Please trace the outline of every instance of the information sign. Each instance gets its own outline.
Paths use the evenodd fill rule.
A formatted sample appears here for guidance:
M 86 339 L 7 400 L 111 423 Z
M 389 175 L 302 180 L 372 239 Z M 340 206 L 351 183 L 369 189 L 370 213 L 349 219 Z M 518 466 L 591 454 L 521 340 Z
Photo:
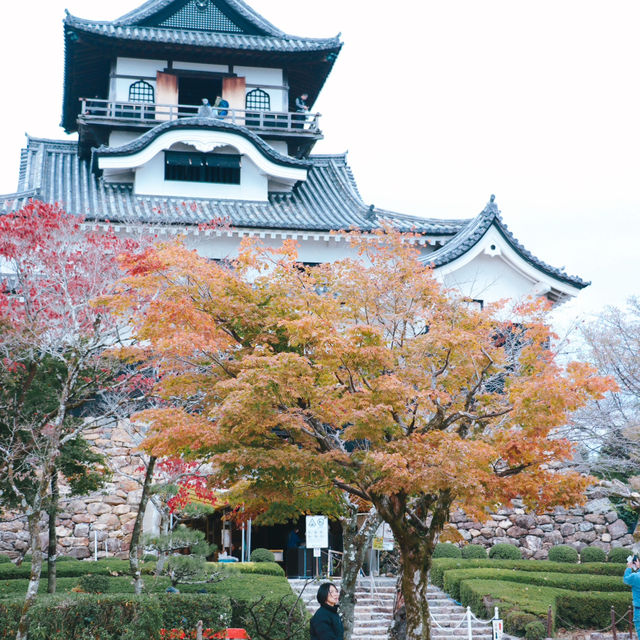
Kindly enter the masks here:
M 312 516 L 306 515 L 306 548 L 328 548 L 328 518 L 325 516 Z

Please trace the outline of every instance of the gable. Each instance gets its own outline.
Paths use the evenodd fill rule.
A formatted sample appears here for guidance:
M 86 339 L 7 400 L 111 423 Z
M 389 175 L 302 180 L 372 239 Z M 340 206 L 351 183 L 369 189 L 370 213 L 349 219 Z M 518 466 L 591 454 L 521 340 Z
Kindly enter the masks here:
M 158 22 L 155 26 L 191 30 L 197 30 L 232 33 L 243 33 L 243 29 L 220 9 L 212 0 L 187 0 L 187 3 L 178 3 L 178 9 Z

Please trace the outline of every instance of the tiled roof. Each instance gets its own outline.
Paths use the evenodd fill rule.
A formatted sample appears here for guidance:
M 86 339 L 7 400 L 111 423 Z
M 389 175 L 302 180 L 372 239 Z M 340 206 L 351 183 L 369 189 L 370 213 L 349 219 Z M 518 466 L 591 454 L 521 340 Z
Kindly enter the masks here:
M 266 158 L 278 164 L 291 167 L 310 168 L 312 164 L 309 160 L 298 159 L 282 154 L 269 145 L 260 137 L 246 127 L 212 118 L 192 117 L 190 118 L 182 118 L 165 122 L 154 127 L 142 135 L 127 144 L 116 147 L 102 146 L 93 150 L 93 156 L 121 156 L 130 155 L 145 148 L 159 136 L 174 129 L 196 129 L 221 130 L 236 134 L 248 139 Z
M 69 28 L 114 39 L 133 41 L 175 44 L 199 47 L 221 48 L 235 50 L 295 53 L 321 51 L 338 51 L 341 47 L 340 37 L 328 38 L 302 38 L 277 32 L 281 35 L 256 35 L 180 29 L 174 28 L 132 25 L 115 22 L 102 22 L 86 20 L 67 13 L 64 24 Z
M 68 211 L 93 220 L 109 220 L 113 222 L 187 224 L 197 224 L 220 218 L 228 220 L 234 227 L 307 231 L 328 231 L 355 227 L 365 230 L 376 229 L 384 219 L 400 230 L 413 230 L 430 235 L 452 237 L 468 224 L 468 220 L 427 219 L 367 207 L 360 197 L 344 155 L 319 155 L 310 157 L 311 167 L 306 181 L 298 184 L 291 193 L 272 193 L 267 202 L 226 200 L 172 198 L 134 195 L 131 184 L 115 184 L 106 182 L 92 174 L 89 161 L 78 158 L 76 142 L 29 138 L 25 155 L 21 155 L 23 166 L 18 193 L 0 196 L 0 211 L 16 209 L 24 205 L 30 197 L 58 203 Z
M 451 240 L 439 249 L 422 259 L 437 267 L 442 266 L 452 262 L 463 255 L 472 247 L 477 244 L 493 225 L 521 258 L 541 271 L 561 281 L 581 289 L 591 284 L 578 277 L 569 275 L 562 270 L 551 266 L 539 259 L 526 249 L 514 236 L 502 219 L 500 211 L 493 196 L 482 212 L 473 219 Z

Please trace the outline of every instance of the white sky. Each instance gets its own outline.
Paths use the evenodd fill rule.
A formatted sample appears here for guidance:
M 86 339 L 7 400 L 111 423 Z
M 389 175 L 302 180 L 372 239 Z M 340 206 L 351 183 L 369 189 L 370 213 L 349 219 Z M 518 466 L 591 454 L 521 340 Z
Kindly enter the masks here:
M 325 139 L 316 146 L 315 152 L 349 152 L 349 160 L 365 202 L 404 213 L 443 218 L 472 217 L 482 209 L 493 192 L 506 222 L 520 241 L 538 257 L 594 283 L 574 301 L 561 307 L 561 322 L 609 304 L 619 305 L 639 291 L 640 261 L 640 94 L 638 74 L 640 4 L 635 0 L 538 0 L 534 3 L 517 0 L 323 0 L 315 3 L 296 0 L 247 0 L 259 13 L 283 30 L 301 36 L 327 37 L 341 32 L 345 45 L 314 109 L 321 112 Z M 65 138 L 60 127 L 63 73 L 63 9 L 85 18 L 111 20 L 138 6 L 143 0 L 38 0 L 5 4 L 0 51 L 4 60 L 0 166 L 0 194 L 16 191 L 20 147 L 24 146 L 24 133 L 44 137 Z

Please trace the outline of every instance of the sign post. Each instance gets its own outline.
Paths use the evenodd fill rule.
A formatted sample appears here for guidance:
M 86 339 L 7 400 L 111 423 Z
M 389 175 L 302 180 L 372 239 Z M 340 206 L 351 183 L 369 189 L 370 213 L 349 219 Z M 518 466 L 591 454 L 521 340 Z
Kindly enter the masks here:
M 306 515 L 306 530 L 305 535 L 307 548 L 312 548 L 314 551 L 313 555 L 315 560 L 316 570 L 316 577 L 320 572 L 320 557 L 322 548 L 328 548 L 328 519 L 326 516 Z

